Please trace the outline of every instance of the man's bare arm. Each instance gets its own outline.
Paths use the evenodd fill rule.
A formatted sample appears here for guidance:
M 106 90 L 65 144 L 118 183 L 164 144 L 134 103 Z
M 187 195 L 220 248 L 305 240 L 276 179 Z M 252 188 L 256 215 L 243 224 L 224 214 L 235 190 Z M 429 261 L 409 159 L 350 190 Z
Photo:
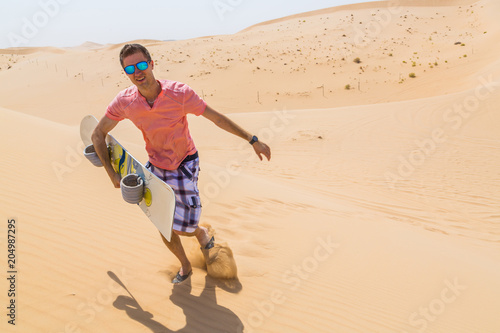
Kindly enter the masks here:
M 207 105 L 207 106 L 203 114 L 203 116 L 211 121 L 216 125 L 222 129 L 226 130 L 228 132 L 240 137 L 246 141 L 250 141 L 253 136 L 231 120 L 224 115 L 216 111 Z M 262 156 L 263 154 L 269 161 L 271 157 L 271 152 L 269 147 L 263 142 L 257 141 L 252 146 L 260 159 L 262 160 Z
M 112 166 L 107 147 L 105 139 L 108 132 L 112 130 L 118 123 L 118 121 L 112 120 L 104 115 L 103 117 L 99 122 L 93 133 L 91 138 L 96 152 L 99 157 L 115 188 L 119 188 L 121 179 L 120 175 L 115 172 Z

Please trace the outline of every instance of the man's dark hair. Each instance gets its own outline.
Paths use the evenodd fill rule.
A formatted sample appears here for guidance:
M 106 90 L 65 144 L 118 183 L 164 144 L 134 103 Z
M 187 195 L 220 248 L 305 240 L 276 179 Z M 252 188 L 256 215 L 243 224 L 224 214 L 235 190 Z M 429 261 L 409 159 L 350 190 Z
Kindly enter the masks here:
M 123 68 L 123 62 L 124 58 L 139 52 L 143 53 L 149 63 L 152 60 L 149 52 L 145 47 L 139 44 L 128 44 L 124 45 L 120 52 L 120 62 Z

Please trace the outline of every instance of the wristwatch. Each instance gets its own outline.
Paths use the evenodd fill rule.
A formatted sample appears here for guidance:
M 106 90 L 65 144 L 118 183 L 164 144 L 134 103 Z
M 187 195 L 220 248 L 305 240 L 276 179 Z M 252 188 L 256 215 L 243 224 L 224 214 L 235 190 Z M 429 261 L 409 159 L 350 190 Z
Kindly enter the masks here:
M 248 142 L 252 145 L 256 142 L 258 141 L 257 135 L 256 137 L 255 135 L 253 136 L 251 141 Z

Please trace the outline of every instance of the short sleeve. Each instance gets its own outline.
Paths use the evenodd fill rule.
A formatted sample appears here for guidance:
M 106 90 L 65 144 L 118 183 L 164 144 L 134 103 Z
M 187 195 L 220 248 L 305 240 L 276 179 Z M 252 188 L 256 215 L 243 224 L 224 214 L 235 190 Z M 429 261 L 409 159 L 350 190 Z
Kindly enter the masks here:
M 185 84 L 183 88 L 184 92 L 184 97 L 183 108 L 185 115 L 190 113 L 198 116 L 202 115 L 206 108 L 207 104 L 204 100 L 195 93 L 193 89 L 186 85 Z
M 114 98 L 114 99 L 108 106 L 105 114 L 109 119 L 113 120 L 120 121 L 125 119 L 121 105 L 120 107 L 119 99 L 119 95 Z

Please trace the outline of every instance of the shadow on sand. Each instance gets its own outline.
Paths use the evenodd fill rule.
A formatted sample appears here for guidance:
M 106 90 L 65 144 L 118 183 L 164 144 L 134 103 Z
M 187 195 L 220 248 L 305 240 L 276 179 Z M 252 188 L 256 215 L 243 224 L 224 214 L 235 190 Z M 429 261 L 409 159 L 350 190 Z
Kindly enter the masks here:
M 173 331 L 161 323 L 153 319 L 155 315 L 144 310 L 115 273 L 108 271 L 108 275 L 128 292 L 129 296 L 119 295 L 112 305 L 116 308 L 125 311 L 130 318 L 140 323 L 155 333 L 166 332 L 216 332 L 239 333 L 243 332 L 243 324 L 236 314 L 230 310 L 217 304 L 216 294 L 215 291 L 217 286 L 229 292 L 236 293 L 242 289 L 241 283 L 237 280 L 227 281 L 223 281 L 212 279 L 207 275 L 205 278 L 205 286 L 201 294 L 198 296 L 191 295 L 192 288 L 191 283 L 191 278 L 179 285 L 174 285 L 170 299 L 172 303 L 180 307 L 183 311 L 186 318 L 186 326 L 179 330 Z

